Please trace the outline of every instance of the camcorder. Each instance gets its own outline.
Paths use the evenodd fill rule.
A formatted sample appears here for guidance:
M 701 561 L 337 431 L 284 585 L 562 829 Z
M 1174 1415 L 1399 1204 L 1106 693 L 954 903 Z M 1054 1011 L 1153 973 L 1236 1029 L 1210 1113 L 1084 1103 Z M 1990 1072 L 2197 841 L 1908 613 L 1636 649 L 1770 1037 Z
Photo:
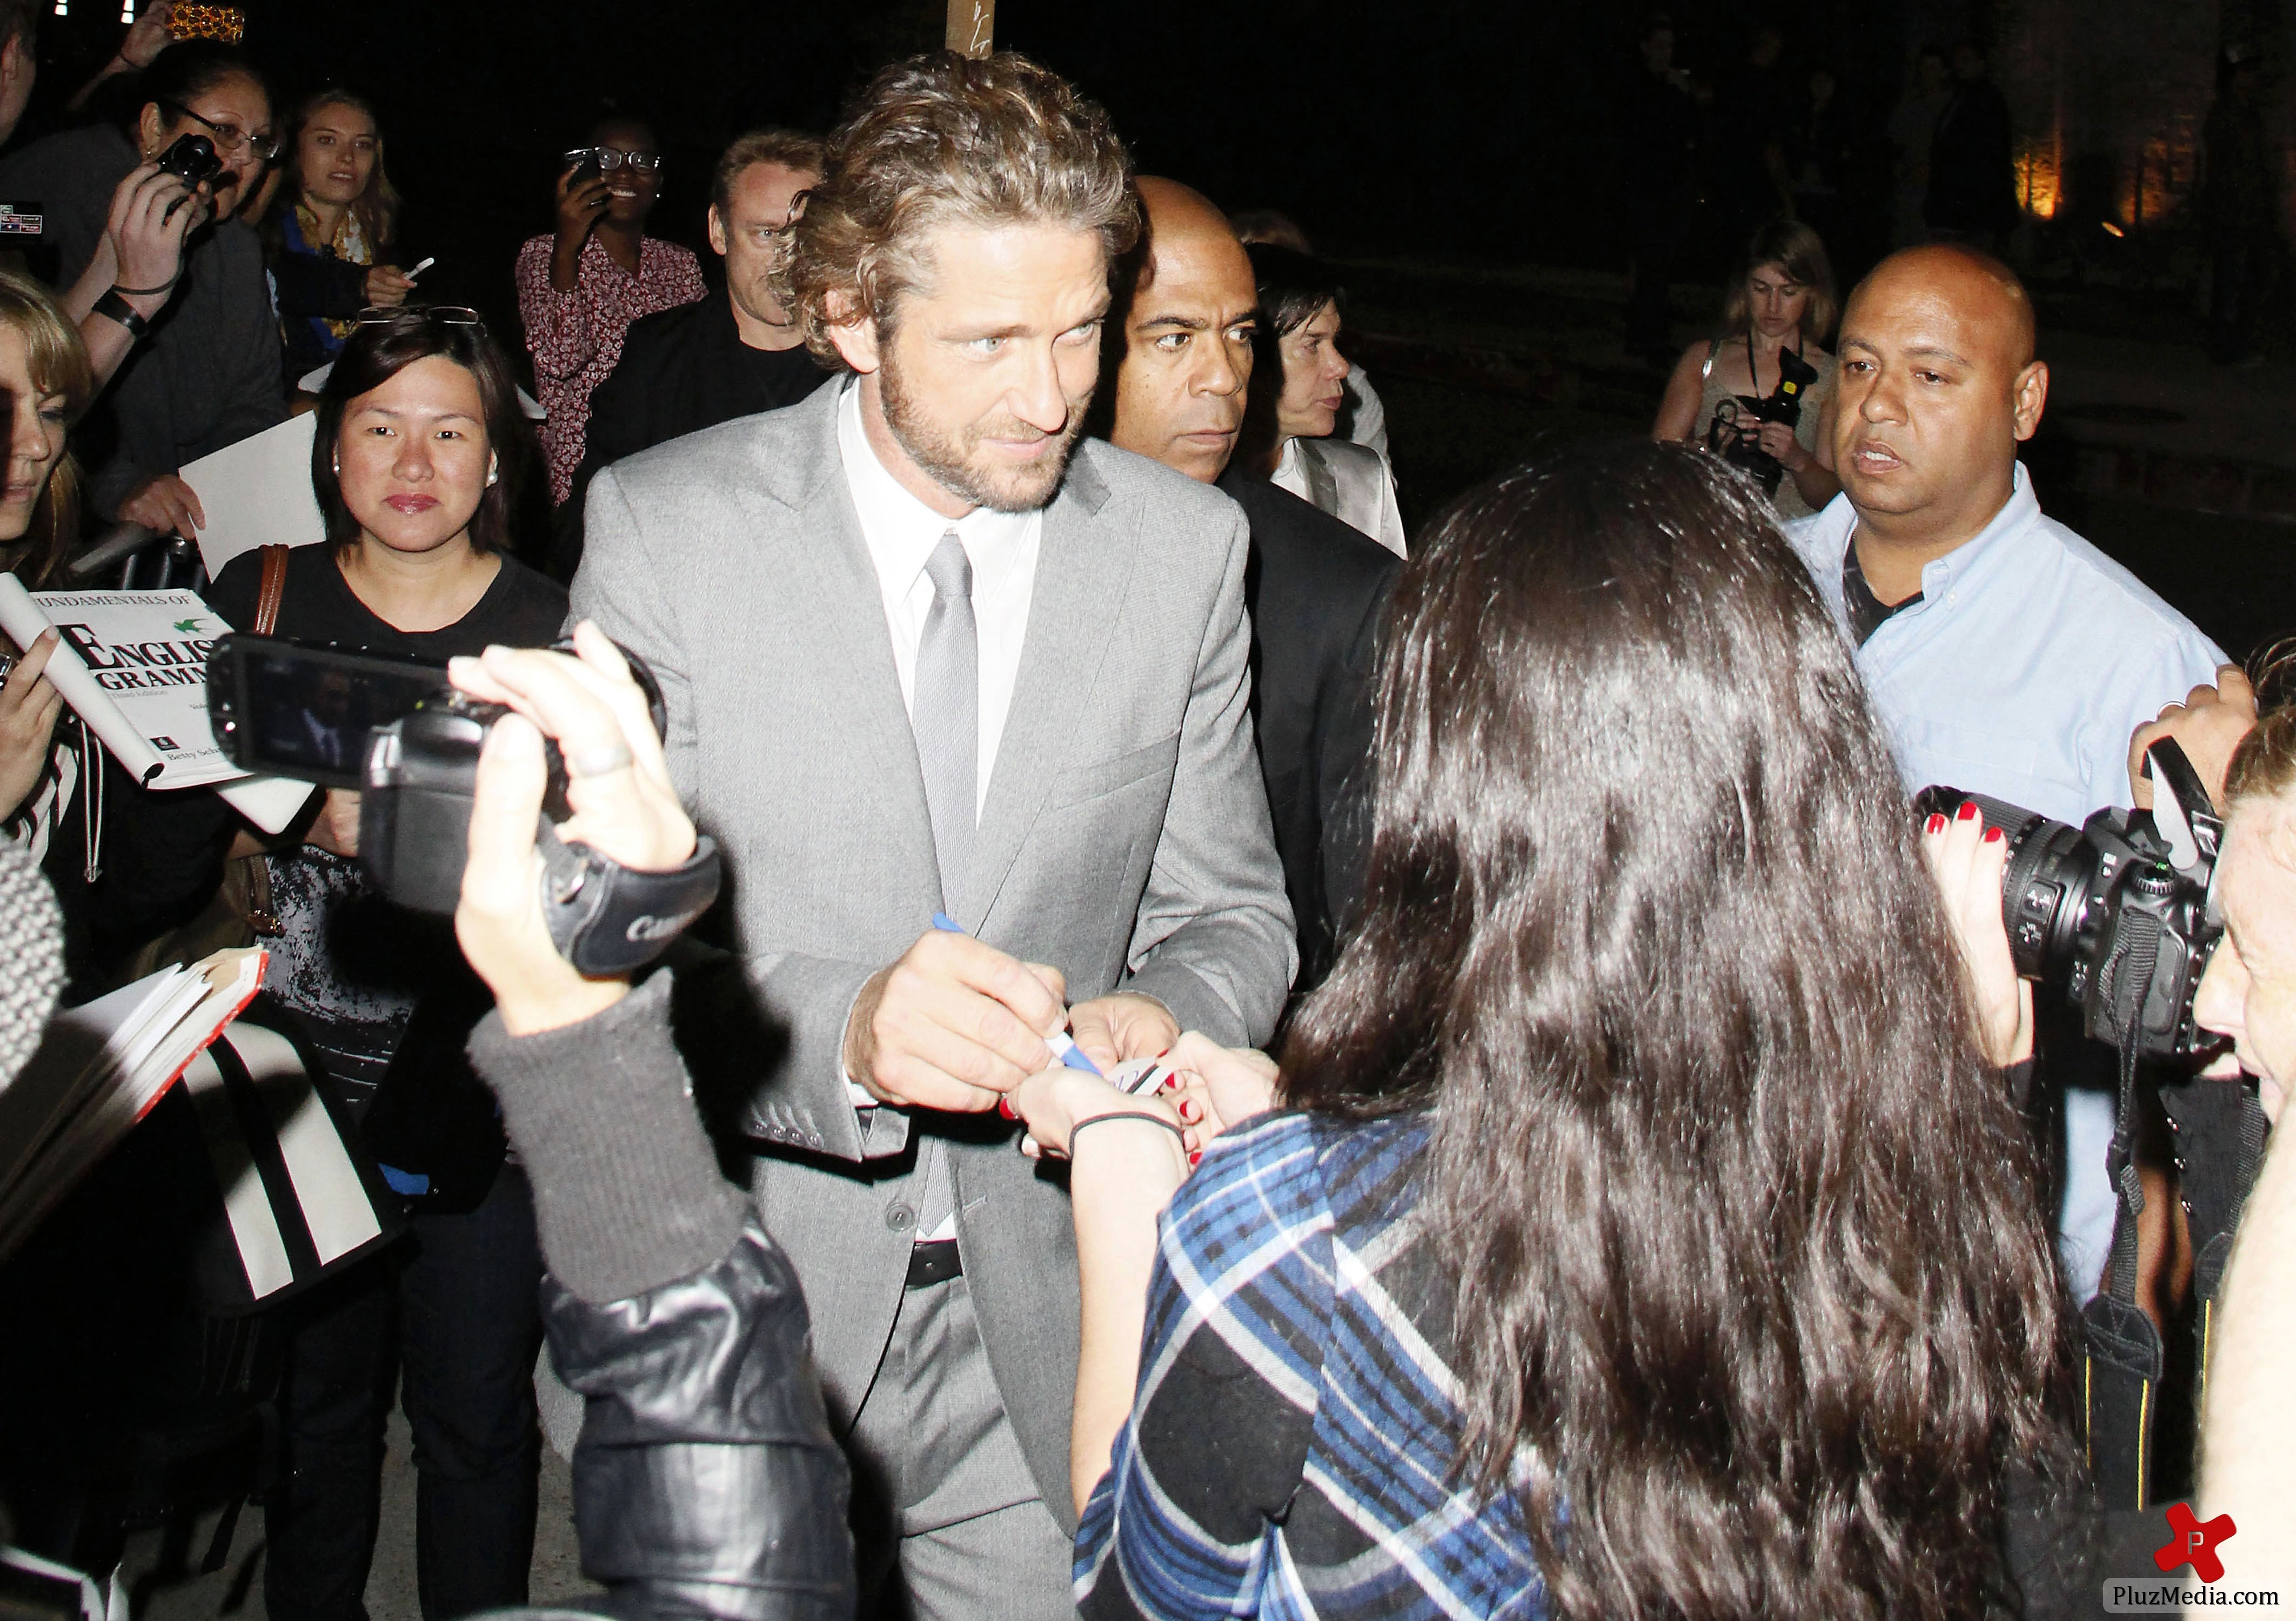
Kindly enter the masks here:
M 1955 815 L 1964 802 L 1976 802 L 1988 827 L 2003 831 L 2010 850 L 2004 878 L 2004 917 L 2018 972 L 2079 1009 L 2086 1033 L 2141 1060 L 2188 1061 L 2207 1056 L 2222 1044 L 2194 1022 L 2194 999 L 2208 960 L 2223 931 L 2211 896 L 2222 822 L 2180 747 L 2165 739 L 2147 751 L 2156 800 L 2153 812 L 2101 809 L 2077 828 L 1997 799 L 1940 785 L 1924 789 L 1915 798 L 1916 815 Z
M 1774 497 L 1785 471 L 1780 461 L 1760 449 L 1755 438 L 1762 426 L 1775 422 L 1793 428 L 1800 423 L 1802 395 L 1819 377 L 1818 371 L 1799 355 L 1782 348 L 1779 353 L 1780 381 L 1768 397 L 1736 396 L 1722 403 L 1709 427 L 1708 448 L 1760 482 L 1766 494 Z
M 208 704 L 212 732 L 226 754 L 242 769 L 360 792 L 359 860 L 386 898 L 416 911 L 451 914 L 459 901 L 480 751 L 504 707 L 475 700 L 450 685 L 443 664 L 235 633 L 217 642 L 208 664 Z M 721 865 L 714 840 L 701 835 L 689 861 L 671 872 L 637 872 L 582 843 L 562 840 L 554 825 L 570 815 L 566 763 L 554 740 L 545 739 L 546 790 L 536 841 L 544 856 L 541 907 L 553 940 L 573 966 L 589 975 L 627 973 L 651 962 L 717 898 Z M 659 685 L 643 660 L 622 651 L 660 734 L 667 723 Z

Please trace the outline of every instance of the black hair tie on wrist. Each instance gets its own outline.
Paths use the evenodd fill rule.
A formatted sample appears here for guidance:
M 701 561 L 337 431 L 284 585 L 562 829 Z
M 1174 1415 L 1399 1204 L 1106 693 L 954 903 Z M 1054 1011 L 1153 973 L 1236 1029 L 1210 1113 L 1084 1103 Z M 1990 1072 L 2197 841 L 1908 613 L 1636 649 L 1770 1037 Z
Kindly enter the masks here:
M 1119 1110 L 1089 1117 L 1072 1126 L 1070 1137 L 1069 1151 L 1072 1157 L 1075 1136 L 1086 1128 L 1103 1122 L 1116 1120 L 1139 1120 L 1152 1123 L 1170 1132 L 1180 1142 L 1185 1154 L 1186 1148 L 1185 1134 L 1182 1127 L 1161 1115 L 1141 1110 Z
M 168 291 L 181 280 L 181 270 L 166 282 L 152 287 L 144 288 L 129 288 L 114 283 L 109 291 L 126 297 L 141 296 L 152 296 Z

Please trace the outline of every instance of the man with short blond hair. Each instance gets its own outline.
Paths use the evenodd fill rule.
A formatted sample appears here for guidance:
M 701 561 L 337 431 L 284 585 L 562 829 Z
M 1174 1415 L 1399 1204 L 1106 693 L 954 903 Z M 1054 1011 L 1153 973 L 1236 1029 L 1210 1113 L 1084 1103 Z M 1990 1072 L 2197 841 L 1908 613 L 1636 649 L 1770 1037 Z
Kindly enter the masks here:
M 1062 1027 L 1100 1065 L 1162 1052 L 1187 1027 L 1236 1045 L 1268 1039 L 1293 969 L 1291 919 L 1252 745 L 1242 515 L 1218 491 L 1079 433 L 1095 384 L 1111 264 L 1138 229 L 1126 155 L 1100 110 L 1023 57 L 932 54 L 882 71 L 834 135 L 776 285 L 816 355 L 847 374 L 798 406 L 708 430 L 600 473 L 573 603 L 653 666 L 668 707 L 668 758 L 682 794 L 726 852 L 747 990 L 763 1020 L 746 1080 L 757 1204 L 803 1280 L 828 1406 L 851 1453 L 864 1614 L 890 1582 L 918 1617 L 1069 1617 L 1073 1504 L 1068 1453 L 1079 1320 L 1074 1226 L 1063 1184 L 1021 1157 L 996 1104 L 1054 1058 L 1047 1038 Z

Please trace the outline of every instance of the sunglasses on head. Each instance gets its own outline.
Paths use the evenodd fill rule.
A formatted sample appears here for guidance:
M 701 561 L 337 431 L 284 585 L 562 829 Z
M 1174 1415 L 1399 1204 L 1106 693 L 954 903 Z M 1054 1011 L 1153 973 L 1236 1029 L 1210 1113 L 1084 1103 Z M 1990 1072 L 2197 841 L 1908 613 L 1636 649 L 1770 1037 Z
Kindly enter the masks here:
M 478 311 L 468 307 L 410 305 L 396 308 L 369 307 L 359 311 L 354 319 L 361 327 L 387 326 L 414 316 L 419 316 L 431 325 L 473 330 L 480 338 L 487 335 L 485 322 Z

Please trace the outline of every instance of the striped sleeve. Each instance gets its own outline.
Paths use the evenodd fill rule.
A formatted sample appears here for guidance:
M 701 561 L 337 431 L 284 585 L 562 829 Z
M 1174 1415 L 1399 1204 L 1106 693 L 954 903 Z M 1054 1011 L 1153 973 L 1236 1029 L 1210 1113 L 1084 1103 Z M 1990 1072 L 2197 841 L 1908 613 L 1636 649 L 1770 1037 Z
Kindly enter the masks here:
M 1283 1556 L 1275 1529 L 1300 1486 L 1320 1402 L 1324 1350 L 1333 1308 L 1332 1219 L 1307 1118 L 1277 1115 L 1221 1138 L 1165 1212 L 1152 1280 L 1136 1404 L 1081 1521 L 1074 1569 L 1076 1599 L 1083 1617 L 1154 1618 L 1256 1613 L 1258 1594 L 1282 1577 L 1267 1567 Z

